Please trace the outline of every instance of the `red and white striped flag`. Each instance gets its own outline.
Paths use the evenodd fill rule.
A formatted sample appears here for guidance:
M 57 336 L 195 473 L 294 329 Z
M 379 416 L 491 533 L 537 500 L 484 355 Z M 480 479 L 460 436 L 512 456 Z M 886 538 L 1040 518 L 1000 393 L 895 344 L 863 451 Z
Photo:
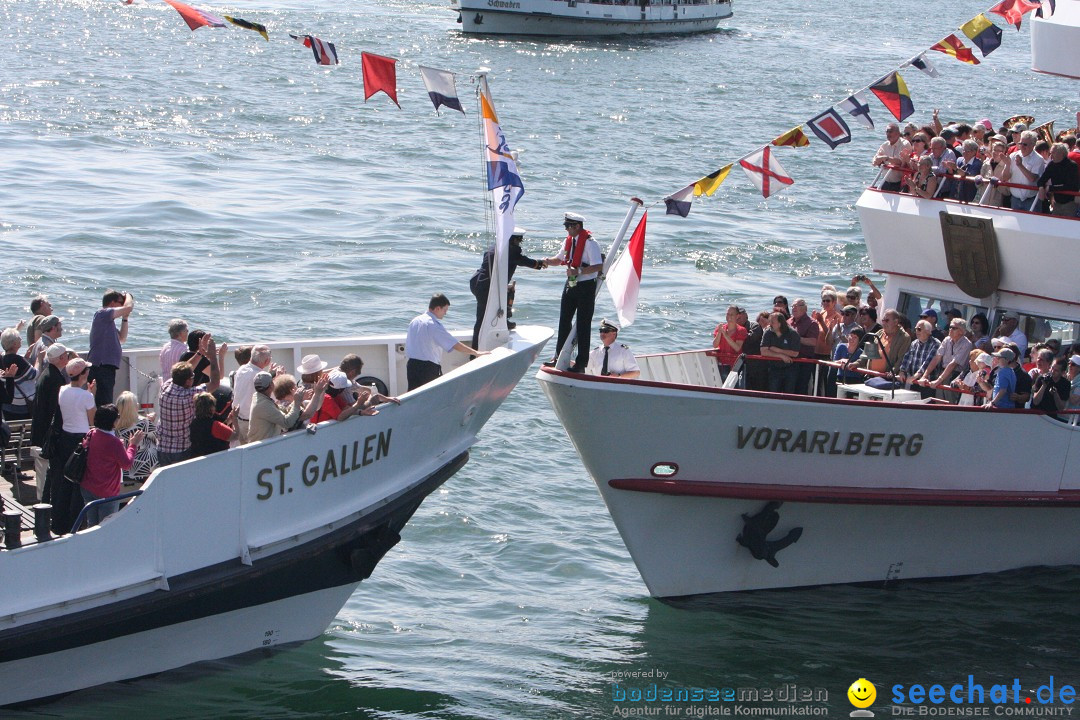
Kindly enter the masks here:
M 626 249 L 612 265 L 608 273 L 607 286 L 618 314 L 620 324 L 624 328 L 632 324 L 636 317 L 636 308 L 642 272 L 647 214 L 646 212 L 632 235 Z

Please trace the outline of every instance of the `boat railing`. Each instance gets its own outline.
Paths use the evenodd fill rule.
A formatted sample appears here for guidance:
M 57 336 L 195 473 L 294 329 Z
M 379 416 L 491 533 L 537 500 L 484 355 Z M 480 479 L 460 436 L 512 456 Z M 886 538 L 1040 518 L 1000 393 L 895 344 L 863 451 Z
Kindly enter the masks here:
M 953 173 L 934 173 L 940 179 L 973 184 L 977 185 L 977 198 L 970 201 L 940 196 L 947 186 L 946 182 L 940 182 L 933 196 L 925 199 L 939 200 L 967 205 L 975 205 L 1022 212 L 1030 212 L 1046 216 L 1035 209 L 1042 200 L 1037 195 L 1033 197 L 1030 206 L 1025 210 L 988 204 L 986 201 L 991 197 L 991 191 L 997 188 L 1005 188 L 1035 191 L 1041 190 L 1039 186 L 1027 184 L 1004 182 L 992 177 L 988 178 L 978 175 L 968 175 Z M 871 184 L 871 188 L 884 192 L 911 195 L 911 193 L 883 190 L 880 186 L 886 170 L 882 168 Z M 1051 188 L 1047 192 L 1080 198 L 1080 192 Z M 887 168 L 905 175 L 913 175 L 915 171 L 907 168 Z M 1070 219 L 1080 219 L 1080 216 L 1074 217 L 1063 215 L 1047 215 L 1051 217 Z
M 894 377 L 887 373 L 849 365 L 842 361 L 833 361 L 808 358 L 794 358 L 792 363 L 813 365 L 807 396 L 845 399 L 853 402 L 864 401 L 915 403 L 931 407 L 953 406 L 960 397 L 971 396 L 977 403 L 984 393 L 964 387 L 955 387 L 950 384 L 936 385 L 932 382 L 895 382 L 893 386 L 871 387 L 862 382 L 841 381 L 838 373 L 856 373 L 861 377 L 869 378 L 878 377 L 892 382 Z M 715 348 L 640 355 L 636 356 L 641 373 L 638 380 L 716 388 L 765 390 L 765 388 L 747 388 L 747 362 L 783 362 L 779 358 L 759 355 L 740 355 L 725 381 L 717 365 Z M 835 395 L 825 392 L 826 385 L 822 376 L 831 370 L 838 370 Z M 1069 417 L 1069 425 L 1080 425 L 1080 410 L 1064 410 L 1056 414 Z M 1042 414 L 1039 410 L 1031 409 L 1023 412 Z
M 71 534 L 74 534 L 80 530 L 91 508 L 107 504 L 112 502 L 121 501 L 136 497 L 142 494 L 144 490 L 134 490 L 110 497 L 93 500 L 85 505 L 80 512 L 72 526 Z

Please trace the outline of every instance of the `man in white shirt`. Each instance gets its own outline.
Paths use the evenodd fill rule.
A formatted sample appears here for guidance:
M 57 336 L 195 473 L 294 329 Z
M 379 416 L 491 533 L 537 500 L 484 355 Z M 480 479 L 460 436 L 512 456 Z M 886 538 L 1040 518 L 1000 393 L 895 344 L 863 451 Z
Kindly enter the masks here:
M 997 331 L 994 335 L 994 339 L 998 339 L 1008 342 L 1014 343 L 1020 349 L 1020 357 L 1016 359 L 1022 360 L 1027 350 L 1028 340 L 1023 331 L 1018 328 L 1018 315 L 1013 311 L 1007 311 L 1002 313 L 1000 323 Z
M 1038 139 L 1037 133 L 1026 129 L 1021 134 L 1017 149 L 1010 157 L 1010 183 L 1034 186 L 1045 169 L 1047 164 L 1046 160 L 1033 150 Z M 1034 199 L 1038 193 L 1037 189 L 1010 188 L 1011 198 L 1011 208 L 1015 210 L 1030 210 Z
M 620 377 L 629 379 L 638 378 L 640 374 L 639 366 L 632 352 L 627 345 L 616 342 L 619 329 L 616 325 L 605 319 L 600 323 L 599 332 L 602 344 L 593 350 L 590 355 L 586 373 L 592 375 Z
M 249 413 L 253 396 L 255 392 L 254 379 L 256 374 L 271 367 L 271 349 L 265 345 L 258 345 L 252 348 L 250 361 L 243 365 L 234 373 L 232 381 L 233 388 L 233 405 L 237 410 L 238 436 L 237 441 L 240 445 L 248 442 Z
M 182 319 L 177 318 L 170 321 L 168 327 L 170 340 L 164 344 L 159 354 L 159 359 L 161 370 L 161 380 L 162 384 L 170 378 L 173 365 L 180 361 L 180 356 L 188 351 L 187 341 L 189 331 L 188 324 Z
M 432 296 L 426 313 L 417 316 L 410 323 L 407 334 L 405 352 L 407 359 L 407 368 L 408 390 L 411 391 L 442 376 L 442 353 L 456 350 L 476 357 L 490 353 L 486 351 L 479 351 L 455 339 L 445 328 L 441 322 L 449 310 L 450 301 L 443 293 L 437 293 Z
M 591 324 L 595 307 L 596 279 L 603 266 L 603 258 L 599 245 L 592 237 L 591 233 L 584 228 L 585 218 L 577 213 L 567 212 L 564 217 L 564 224 L 567 234 L 563 250 L 550 264 L 560 264 L 566 266 L 567 280 L 563 290 L 560 307 L 560 320 L 554 358 L 549 364 L 554 366 L 570 333 L 572 326 L 576 326 L 577 357 L 571 369 L 575 372 L 584 372 L 588 359 Z
M 880 189 L 884 191 L 899 192 L 903 176 L 899 169 L 906 166 L 912 150 L 910 143 L 902 137 L 898 124 L 890 123 L 886 128 L 886 140 L 879 148 L 872 162 L 873 166 L 883 166 L 890 169 L 885 173 Z

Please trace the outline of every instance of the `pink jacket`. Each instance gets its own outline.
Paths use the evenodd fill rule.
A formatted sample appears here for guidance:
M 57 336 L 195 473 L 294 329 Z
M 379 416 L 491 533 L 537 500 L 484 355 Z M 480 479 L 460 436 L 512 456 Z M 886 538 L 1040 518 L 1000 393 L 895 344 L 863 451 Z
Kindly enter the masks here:
M 126 448 L 122 440 L 115 436 L 99 429 L 92 429 L 88 446 L 87 466 L 81 486 L 98 498 L 112 497 L 119 494 L 122 486 L 122 471 L 131 467 L 138 449 L 135 445 Z

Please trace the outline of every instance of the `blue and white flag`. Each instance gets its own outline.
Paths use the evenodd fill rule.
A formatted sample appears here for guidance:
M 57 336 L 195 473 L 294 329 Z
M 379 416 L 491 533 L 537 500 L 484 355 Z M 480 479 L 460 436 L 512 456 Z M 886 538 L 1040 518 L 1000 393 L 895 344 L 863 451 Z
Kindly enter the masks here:
M 861 122 L 869 129 L 874 129 L 875 125 L 870 115 L 870 111 L 869 106 L 863 98 L 862 93 L 855 93 L 837 105 L 837 107 L 858 119 Z
M 515 225 L 514 214 L 516 205 L 525 192 L 523 182 L 494 109 L 486 77 L 481 75 L 479 79 L 478 91 L 483 129 L 484 154 L 487 171 L 487 188 L 491 195 L 495 235 L 495 253 L 491 276 L 490 291 L 478 342 L 480 349 L 491 349 L 505 341 L 497 338 L 499 331 L 506 332 L 507 327 L 505 314 L 508 278 L 509 242 Z
M 692 203 L 695 184 L 691 184 L 677 192 L 665 198 L 666 214 L 687 217 L 690 211 Z
M 929 76 L 935 78 L 939 75 L 936 68 L 925 56 L 925 54 L 920 54 L 911 59 L 906 65 L 909 65 L 915 67 Z
M 437 112 L 440 106 L 445 106 L 451 109 L 459 111 L 465 114 L 457 94 L 453 73 L 449 71 L 436 69 L 423 66 L 418 66 L 425 86 Z

